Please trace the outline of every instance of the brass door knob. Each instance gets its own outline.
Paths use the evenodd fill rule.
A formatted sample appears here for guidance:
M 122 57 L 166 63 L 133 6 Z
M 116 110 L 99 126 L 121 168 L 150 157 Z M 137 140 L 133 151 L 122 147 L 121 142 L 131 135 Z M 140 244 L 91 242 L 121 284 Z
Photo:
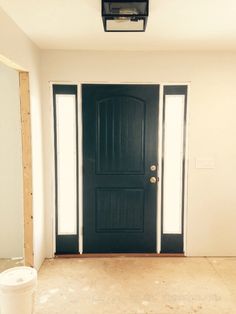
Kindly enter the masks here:
M 155 184 L 157 181 L 156 177 L 151 177 L 150 179 L 150 183 Z

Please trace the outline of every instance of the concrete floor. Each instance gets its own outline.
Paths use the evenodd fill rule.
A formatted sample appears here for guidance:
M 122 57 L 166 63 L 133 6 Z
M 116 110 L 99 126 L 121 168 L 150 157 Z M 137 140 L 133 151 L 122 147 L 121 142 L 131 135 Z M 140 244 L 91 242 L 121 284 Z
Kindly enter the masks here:
M 153 314 L 188 314 L 192 313 L 207 314 L 236 314 L 236 258 L 125 258 L 58 259 L 45 261 L 39 273 L 39 281 L 36 299 L 36 314 L 51 314 L 55 313 L 70 314 Z
M 0 259 L 0 274 L 3 271 L 13 267 L 23 266 L 24 264 L 24 263 L 23 259 Z

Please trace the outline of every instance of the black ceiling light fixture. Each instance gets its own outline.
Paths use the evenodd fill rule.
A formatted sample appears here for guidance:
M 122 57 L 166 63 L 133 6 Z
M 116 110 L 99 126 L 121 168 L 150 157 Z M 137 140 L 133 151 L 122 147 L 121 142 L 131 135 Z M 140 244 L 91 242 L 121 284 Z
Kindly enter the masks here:
M 104 29 L 107 32 L 144 32 L 146 28 L 149 9 L 148 6 L 148 0 L 102 0 L 102 14 Z

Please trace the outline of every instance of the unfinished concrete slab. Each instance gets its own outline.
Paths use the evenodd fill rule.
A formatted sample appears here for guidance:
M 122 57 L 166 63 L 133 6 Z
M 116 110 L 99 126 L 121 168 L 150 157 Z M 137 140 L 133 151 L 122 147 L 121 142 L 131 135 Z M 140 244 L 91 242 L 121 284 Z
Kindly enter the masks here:
M 207 314 L 231 314 L 236 312 L 236 258 L 110 258 L 60 259 L 46 260 L 39 273 L 39 281 L 36 302 L 36 314 L 51 314 L 55 313 L 84 314 L 167 314 L 171 313 L 178 314 L 192 313 Z
M 13 258 L 11 259 L 0 259 L 0 273 L 10 268 L 14 267 L 23 266 L 24 264 L 24 260 L 20 258 Z

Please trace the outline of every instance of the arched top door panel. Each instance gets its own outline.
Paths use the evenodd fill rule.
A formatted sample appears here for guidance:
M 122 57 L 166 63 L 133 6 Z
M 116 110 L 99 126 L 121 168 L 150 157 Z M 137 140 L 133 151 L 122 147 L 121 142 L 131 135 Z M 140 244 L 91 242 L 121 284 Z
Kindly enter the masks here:
M 99 100 L 96 104 L 97 125 L 96 140 L 96 146 L 97 150 L 96 157 L 96 174 L 144 174 L 145 158 L 145 151 L 144 147 L 145 141 L 145 113 L 146 105 L 144 100 L 124 95 L 120 96 L 115 96 Z

